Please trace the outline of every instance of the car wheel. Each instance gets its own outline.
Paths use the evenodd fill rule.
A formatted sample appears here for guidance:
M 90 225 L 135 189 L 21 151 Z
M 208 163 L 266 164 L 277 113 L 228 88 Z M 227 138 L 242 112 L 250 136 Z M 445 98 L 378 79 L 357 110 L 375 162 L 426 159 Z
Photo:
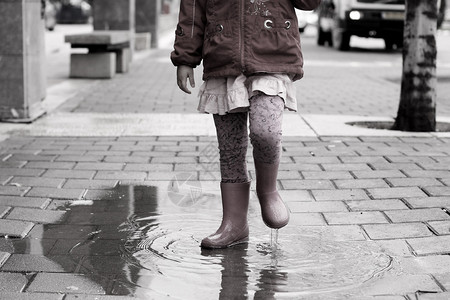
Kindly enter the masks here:
M 395 47 L 395 49 L 399 49 L 403 47 L 403 39 L 401 38 L 386 38 L 384 39 L 385 43 L 385 47 L 386 51 L 390 51 L 394 50 L 394 45 Z
M 345 51 L 349 50 L 350 46 L 350 39 L 351 35 L 348 33 L 344 31 L 338 30 L 333 30 L 332 32 L 332 36 L 333 46 L 337 49 L 341 51 Z
M 384 39 L 385 43 L 385 47 L 386 51 L 392 51 L 394 48 L 394 44 L 395 44 L 393 40 L 386 38 Z

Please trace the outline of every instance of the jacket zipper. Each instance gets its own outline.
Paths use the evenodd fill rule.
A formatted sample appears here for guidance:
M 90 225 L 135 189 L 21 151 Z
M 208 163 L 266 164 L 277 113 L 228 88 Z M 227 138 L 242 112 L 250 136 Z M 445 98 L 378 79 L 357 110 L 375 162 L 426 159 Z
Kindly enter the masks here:
M 239 23 L 240 27 L 239 41 L 240 60 L 241 68 L 241 72 L 243 73 L 245 72 L 244 53 L 244 18 L 245 0 L 239 0 L 240 8 L 240 14 L 239 12 L 240 19 Z

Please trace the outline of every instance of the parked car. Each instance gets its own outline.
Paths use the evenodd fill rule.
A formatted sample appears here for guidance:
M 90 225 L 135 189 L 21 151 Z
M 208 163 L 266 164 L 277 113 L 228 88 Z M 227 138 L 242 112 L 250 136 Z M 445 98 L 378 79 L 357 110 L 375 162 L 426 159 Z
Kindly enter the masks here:
M 89 22 L 92 15 L 92 9 L 90 4 L 85 0 L 61 0 L 61 6 L 58 13 L 57 22 L 61 24 L 85 24 Z
M 404 0 L 323 0 L 319 12 L 319 17 L 318 44 L 323 45 L 327 42 L 331 45 L 340 50 L 348 50 L 351 36 L 381 38 L 385 40 L 386 48 L 391 50 L 395 44 L 401 48 L 403 40 L 404 14 L 405 7 Z
M 339 50 L 348 50 L 351 36 L 379 38 L 384 39 L 386 49 L 390 50 L 395 46 L 402 47 L 403 43 L 403 36 L 405 5 L 405 0 L 323 0 L 319 8 L 318 25 L 318 34 L 317 41 L 318 45 L 324 45 L 327 43 Z M 444 17 L 445 7 L 445 1 L 438 1 L 439 8 L 438 25 L 440 26 Z
M 57 21 L 57 7 L 53 3 L 48 0 L 44 2 L 45 7 L 43 7 L 44 12 L 44 16 L 45 28 L 48 30 L 53 31 L 56 25 Z

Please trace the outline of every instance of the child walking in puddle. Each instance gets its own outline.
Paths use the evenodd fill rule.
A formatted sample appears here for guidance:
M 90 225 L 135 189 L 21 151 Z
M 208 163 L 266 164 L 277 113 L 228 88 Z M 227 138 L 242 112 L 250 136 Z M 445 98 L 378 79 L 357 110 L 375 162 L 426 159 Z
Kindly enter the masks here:
M 201 248 L 224 248 L 248 241 L 249 231 L 247 216 L 250 193 L 250 181 L 247 170 L 246 156 L 249 136 L 252 144 L 256 178 L 256 191 L 261 207 L 263 221 L 268 227 L 277 229 L 286 226 L 289 221 L 289 210 L 281 198 L 277 190 L 277 177 L 281 154 L 282 118 L 284 109 L 297 111 L 294 82 L 303 76 L 303 63 L 297 19 L 294 8 L 305 10 L 314 10 L 319 4 L 321 0 L 181 0 L 179 18 L 171 60 L 177 68 L 177 84 L 182 91 L 189 93 L 188 80 L 191 87 L 195 86 L 193 69 L 203 61 L 203 78 L 204 82 L 200 88 L 198 111 L 212 114 L 216 129 L 220 155 L 221 191 L 223 214 L 222 222 L 217 231 L 201 241 Z M 249 134 L 247 125 L 249 119 Z

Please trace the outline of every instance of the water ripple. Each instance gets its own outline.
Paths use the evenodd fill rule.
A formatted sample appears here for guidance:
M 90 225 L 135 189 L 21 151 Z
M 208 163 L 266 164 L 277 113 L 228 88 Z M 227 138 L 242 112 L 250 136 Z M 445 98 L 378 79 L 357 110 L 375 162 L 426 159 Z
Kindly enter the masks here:
M 119 230 L 127 232 L 128 236 L 121 248 L 124 257 L 128 262 L 148 271 L 155 276 L 161 276 L 169 282 L 182 278 L 184 284 L 203 288 L 220 293 L 228 292 L 223 283 L 232 280 L 234 285 L 239 284 L 244 291 L 256 299 L 261 293 L 279 297 L 296 297 L 350 290 L 381 275 L 392 266 L 392 258 L 378 249 L 372 242 L 345 242 L 336 240 L 321 226 L 303 233 L 301 227 L 288 226 L 280 231 L 276 246 L 270 239 L 270 231 L 264 226 L 252 226 L 249 244 L 221 250 L 204 250 L 199 247 L 200 239 L 211 233 L 211 228 L 217 227 L 217 220 L 194 214 L 181 214 L 167 216 L 156 216 L 141 218 L 131 218 L 120 226 Z M 158 289 L 162 293 L 170 294 L 170 291 L 162 291 L 163 287 L 154 285 L 153 289 Z M 207 281 L 204 275 L 212 276 Z

